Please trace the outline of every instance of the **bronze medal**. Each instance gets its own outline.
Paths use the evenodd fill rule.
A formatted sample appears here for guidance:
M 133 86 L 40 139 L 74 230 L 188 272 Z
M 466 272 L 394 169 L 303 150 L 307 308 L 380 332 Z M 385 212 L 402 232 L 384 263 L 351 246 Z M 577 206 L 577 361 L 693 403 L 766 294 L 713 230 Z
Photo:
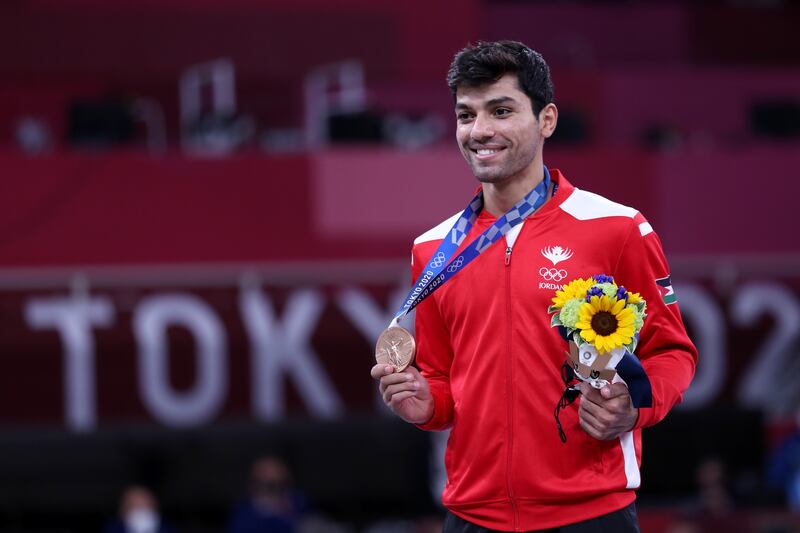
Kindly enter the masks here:
M 415 340 L 412 334 L 402 327 L 396 326 L 392 326 L 382 332 L 377 341 L 375 351 L 375 357 L 378 364 L 390 364 L 394 366 L 398 372 L 404 370 L 413 361 L 416 348 Z

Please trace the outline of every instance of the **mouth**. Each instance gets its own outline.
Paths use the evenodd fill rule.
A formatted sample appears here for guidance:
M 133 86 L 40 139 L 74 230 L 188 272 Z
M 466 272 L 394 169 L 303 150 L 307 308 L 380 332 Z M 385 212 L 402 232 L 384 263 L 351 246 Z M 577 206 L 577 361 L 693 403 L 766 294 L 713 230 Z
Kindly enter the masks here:
M 493 147 L 489 148 L 485 147 L 479 148 L 470 148 L 470 150 L 474 155 L 477 160 L 483 161 L 491 159 L 495 157 L 503 151 L 506 147 Z

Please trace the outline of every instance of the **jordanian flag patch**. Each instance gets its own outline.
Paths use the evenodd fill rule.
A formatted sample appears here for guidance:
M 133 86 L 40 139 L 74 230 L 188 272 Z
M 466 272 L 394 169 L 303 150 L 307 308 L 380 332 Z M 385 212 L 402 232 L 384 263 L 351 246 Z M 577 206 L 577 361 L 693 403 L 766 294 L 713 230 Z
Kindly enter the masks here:
M 656 279 L 656 282 L 659 287 L 659 289 L 664 300 L 665 304 L 674 304 L 677 300 L 671 281 L 671 275 L 664 278 Z

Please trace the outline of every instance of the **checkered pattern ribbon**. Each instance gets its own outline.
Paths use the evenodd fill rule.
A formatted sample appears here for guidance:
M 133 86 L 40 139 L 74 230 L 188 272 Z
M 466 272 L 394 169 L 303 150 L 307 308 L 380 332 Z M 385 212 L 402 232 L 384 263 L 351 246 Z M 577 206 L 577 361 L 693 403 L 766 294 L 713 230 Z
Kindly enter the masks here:
M 483 197 L 480 192 L 473 199 L 456 222 L 450 231 L 451 243 L 457 247 L 463 242 L 483 206 Z
M 476 247 L 479 253 L 482 253 L 486 248 L 508 232 L 515 226 L 521 222 L 531 214 L 544 202 L 549 186 L 549 179 L 546 188 L 542 191 L 538 190 L 538 186 L 499 219 L 495 224 L 479 237 Z M 544 184 L 544 179 L 540 184 Z M 549 174 L 545 177 L 549 178 Z
M 448 233 L 449 237 L 444 239 L 436 250 L 404 301 L 402 306 L 391 323 L 396 324 L 404 316 L 466 266 L 486 249 L 537 210 L 545 201 L 551 182 L 549 171 L 545 165 L 544 170 L 544 178 L 537 186 L 464 249 L 458 257 L 452 258 L 468 234 L 483 206 L 483 196 L 481 191 L 470 202 Z

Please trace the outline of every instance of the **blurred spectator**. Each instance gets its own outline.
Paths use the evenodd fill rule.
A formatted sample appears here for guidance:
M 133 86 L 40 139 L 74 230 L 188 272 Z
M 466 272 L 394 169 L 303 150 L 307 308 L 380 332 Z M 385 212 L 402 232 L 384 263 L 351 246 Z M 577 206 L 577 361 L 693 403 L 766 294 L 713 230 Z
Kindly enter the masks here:
M 442 516 L 424 516 L 415 520 L 391 520 L 376 522 L 367 527 L 362 531 L 365 533 L 438 533 L 442 532 L 443 522 Z
M 106 528 L 106 533 L 171 533 L 175 531 L 161 519 L 156 498 L 150 490 L 142 486 L 133 485 L 126 488 L 121 498 L 119 517 L 112 521 Z
M 734 500 L 728 481 L 727 464 L 718 456 L 714 455 L 703 459 L 698 465 L 695 471 L 696 492 L 684 516 L 672 526 L 675 531 L 750 531 L 742 521 L 742 517 L 736 515 Z
M 796 416 L 796 423 L 794 431 L 790 434 L 779 444 L 771 455 L 769 462 L 768 482 L 771 488 L 782 491 L 788 506 L 792 511 L 800 512 L 800 410 Z
M 702 533 L 702 529 L 696 522 L 689 518 L 680 517 L 665 529 L 665 533 Z
M 294 533 L 307 509 L 305 499 L 301 493 L 294 489 L 292 475 L 286 463 L 276 456 L 269 455 L 257 459 L 251 467 L 249 493 L 248 498 L 236 507 L 229 520 L 227 531 L 231 533 Z
M 718 457 L 714 456 L 706 459 L 699 464 L 696 473 L 696 479 L 699 492 L 699 499 L 700 513 L 716 517 L 722 517 L 728 515 L 734 506 L 730 492 L 727 485 L 727 471 L 725 463 Z

